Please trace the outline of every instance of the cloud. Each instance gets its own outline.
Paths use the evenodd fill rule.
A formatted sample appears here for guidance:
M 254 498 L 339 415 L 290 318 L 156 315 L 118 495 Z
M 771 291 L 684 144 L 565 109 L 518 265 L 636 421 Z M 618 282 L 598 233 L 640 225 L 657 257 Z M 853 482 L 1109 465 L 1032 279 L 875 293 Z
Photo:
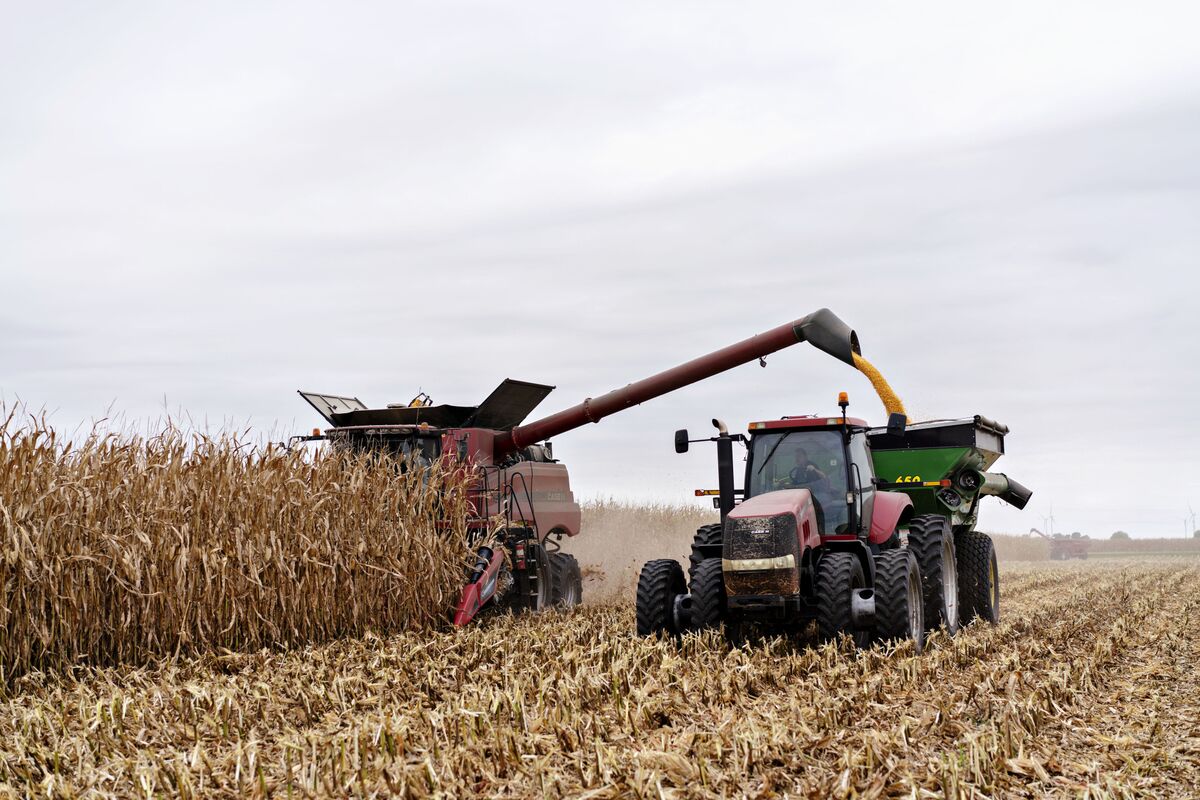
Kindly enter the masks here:
M 540 411 L 552 411 L 827 305 L 857 327 L 866 348 L 920 416 L 991 415 L 1014 428 L 1004 467 L 1037 492 L 1027 513 L 989 508 L 984 524 L 1022 532 L 1049 510 L 1069 529 L 1173 534 L 1200 481 L 1200 426 L 1191 417 L 1200 384 L 1187 365 L 1200 359 L 1193 265 L 1200 250 L 1200 62 L 1185 15 L 1132 14 L 1101 4 L 1015 7 L 984 23 L 956 4 L 919 19 L 906 8 L 881 8 L 868 20 L 844 11 L 754 6 L 731 17 L 689 6 L 684 14 L 641 6 L 580 12 L 552 4 L 519 17 L 484 4 L 469 15 L 437 4 L 407 8 L 213 7 L 198 11 L 93 8 L 65 23 L 34 10 L 13 15 L 0 54 L 0 268 L 9 300 L 0 327 L 0 390 L 51 406 L 71 425 L 117 403 L 133 416 L 158 416 L 164 395 L 196 416 L 311 426 L 296 387 L 354 393 L 378 405 L 427 391 L 445 403 L 477 402 L 504 376 L 558 384 Z M 555 442 L 579 492 L 682 499 L 712 479 L 712 459 L 670 451 L 673 428 L 829 410 L 838 389 L 849 389 L 858 414 L 882 419 L 865 379 L 803 347 L 631 410 Z

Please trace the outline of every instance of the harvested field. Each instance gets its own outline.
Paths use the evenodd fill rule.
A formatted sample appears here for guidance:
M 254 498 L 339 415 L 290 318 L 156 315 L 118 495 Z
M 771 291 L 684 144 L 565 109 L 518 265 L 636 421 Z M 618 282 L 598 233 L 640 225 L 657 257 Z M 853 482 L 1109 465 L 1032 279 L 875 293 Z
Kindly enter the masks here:
M 1004 568 L 1003 621 L 997 626 L 973 624 L 953 640 L 934 635 L 926 652 L 795 647 L 778 640 L 757 649 L 732 651 L 714 636 L 687 637 L 682 645 L 633 638 L 632 606 L 624 603 L 514 619 L 497 615 L 464 630 L 349 639 L 284 653 L 208 655 L 147 668 L 83 669 L 64 677 L 32 675 L 18 681 L 0 706 L 0 783 L 13 795 L 393 796 L 468 795 L 511 797 L 830 796 L 1193 796 L 1200 779 L 1200 685 L 1194 667 L 1200 657 L 1200 572 L 1194 564 L 1176 563 L 1078 563 Z

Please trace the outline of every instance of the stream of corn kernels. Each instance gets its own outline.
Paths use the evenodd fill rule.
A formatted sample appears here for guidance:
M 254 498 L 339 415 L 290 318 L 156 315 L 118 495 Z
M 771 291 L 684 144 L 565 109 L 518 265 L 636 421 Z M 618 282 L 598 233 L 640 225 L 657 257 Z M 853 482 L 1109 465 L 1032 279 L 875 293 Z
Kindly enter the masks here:
M 907 415 L 901 400 L 878 369 L 866 359 L 857 353 L 853 353 L 854 366 L 867 376 L 883 404 L 888 414 L 899 413 Z

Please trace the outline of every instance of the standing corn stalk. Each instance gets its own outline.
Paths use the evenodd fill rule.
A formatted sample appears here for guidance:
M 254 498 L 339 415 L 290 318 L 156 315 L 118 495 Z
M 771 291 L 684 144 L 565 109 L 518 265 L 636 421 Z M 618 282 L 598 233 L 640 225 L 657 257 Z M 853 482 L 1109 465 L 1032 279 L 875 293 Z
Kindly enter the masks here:
M 29 670 L 62 668 L 81 662 L 99 664 L 140 661 L 162 655 L 217 648 L 240 650 L 317 641 L 365 632 L 422 628 L 442 619 L 462 579 L 465 548 L 463 476 L 445 470 L 403 471 L 388 455 L 320 454 L 308 459 L 278 447 L 254 448 L 232 435 L 187 434 L 171 426 L 151 438 L 96 430 L 79 442 L 62 441 L 46 423 L 9 414 L 0 427 L 0 582 L 0 665 L 6 682 Z

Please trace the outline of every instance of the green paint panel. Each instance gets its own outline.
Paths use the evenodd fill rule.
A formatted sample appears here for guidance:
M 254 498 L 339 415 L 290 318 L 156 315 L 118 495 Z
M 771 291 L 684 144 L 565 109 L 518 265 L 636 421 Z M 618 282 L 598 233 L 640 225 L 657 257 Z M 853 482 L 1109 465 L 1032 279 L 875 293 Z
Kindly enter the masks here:
M 900 482 L 908 480 L 937 481 L 950 477 L 962 464 L 970 460 L 975 452 L 973 448 L 959 447 L 950 448 L 931 448 L 872 451 L 872 457 L 876 476 L 885 482 Z
M 976 448 L 964 447 L 922 448 L 872 451 L 872 456 L 877 478 L 890 483 L 907 480 L 938 481 L 949 478 L 965 466 L 980 468 L 985 460 Z M 957 512 L 953 512 L 937 499 L 938 488 L 913 486 L 913 488 L 895 489 L 890 491 L 902 491 L 911 498 L 916 515 L 938 514 L 949 517 L 952 525 L 973 525 L 974 521 Z M 964 503 L 962 511 L 969 505 Z

